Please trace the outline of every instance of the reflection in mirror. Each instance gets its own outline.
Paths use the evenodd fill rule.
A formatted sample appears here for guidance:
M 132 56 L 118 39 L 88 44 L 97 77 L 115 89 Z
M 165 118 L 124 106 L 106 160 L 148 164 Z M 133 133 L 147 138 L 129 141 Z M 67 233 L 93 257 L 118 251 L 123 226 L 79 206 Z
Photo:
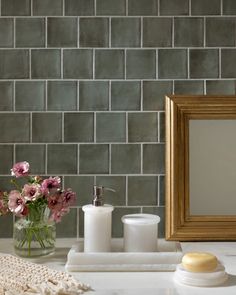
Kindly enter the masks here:
M 236 120 L 189 120 L 189 181 L 190 215 L 234 215 L 236 212 Z

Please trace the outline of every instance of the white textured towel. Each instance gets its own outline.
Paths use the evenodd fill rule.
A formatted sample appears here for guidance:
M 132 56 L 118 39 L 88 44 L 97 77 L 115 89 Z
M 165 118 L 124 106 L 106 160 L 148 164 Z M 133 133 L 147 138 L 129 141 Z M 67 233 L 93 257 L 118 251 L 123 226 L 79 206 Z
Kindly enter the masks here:
M 65 272 L 56 271 L 51 269 L 46 266 L 29 262 L 11 255 L 4 255 L 0 257 L 0 295 L 66 295 L 70 295 L 83 294 L 84 291 L 90 290 L 90 287 L 77 281 L 69 274 Z

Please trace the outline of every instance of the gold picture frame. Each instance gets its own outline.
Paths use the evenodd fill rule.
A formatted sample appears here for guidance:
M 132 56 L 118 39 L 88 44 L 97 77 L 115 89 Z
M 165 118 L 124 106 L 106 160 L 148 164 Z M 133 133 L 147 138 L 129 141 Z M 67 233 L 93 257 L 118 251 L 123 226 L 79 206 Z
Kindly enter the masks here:
M 236 96 L 180 96 L 174 95 L 166 97 L 166 180 L 165 184 L 166 198 L 166 217 L 165 232 L 167 240 L 191 241 L 222 240 L 236 240 L 236 205 L 235 208 L 235 215 L 191 215 L 189 210 L 190 206 L 189 189 L 189 120 L 194 119 L 215 119 L 213 120 L 222 119 L 236 119 Z M 235 176 L 236 174 L 236 166 L 235 168 Z

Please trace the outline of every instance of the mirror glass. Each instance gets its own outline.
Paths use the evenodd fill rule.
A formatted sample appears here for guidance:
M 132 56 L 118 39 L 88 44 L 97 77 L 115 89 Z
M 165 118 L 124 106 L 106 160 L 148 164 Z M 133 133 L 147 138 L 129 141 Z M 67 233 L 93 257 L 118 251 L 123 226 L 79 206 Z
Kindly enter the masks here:
M 190 215 L 236 215 L 236 120 L 220 119 L 215 120 L 211 119 L 207 120 L 203 119 L 202 120 L 194 119 L 189 121 L 189 197 L 190 201 L 189 203 Z

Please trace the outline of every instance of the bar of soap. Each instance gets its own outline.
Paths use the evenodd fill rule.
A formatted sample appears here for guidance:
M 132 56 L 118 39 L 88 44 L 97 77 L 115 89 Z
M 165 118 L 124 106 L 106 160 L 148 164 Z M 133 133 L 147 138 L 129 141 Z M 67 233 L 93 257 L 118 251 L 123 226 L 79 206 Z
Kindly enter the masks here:
M 182 265 L 184 269 L 193 272 L 210 272 L 215 270 L 218 264 L 218 261 L 216 257 L 212 254 L 205 252 L 191 252 L 185 254 L 182 259 Z

